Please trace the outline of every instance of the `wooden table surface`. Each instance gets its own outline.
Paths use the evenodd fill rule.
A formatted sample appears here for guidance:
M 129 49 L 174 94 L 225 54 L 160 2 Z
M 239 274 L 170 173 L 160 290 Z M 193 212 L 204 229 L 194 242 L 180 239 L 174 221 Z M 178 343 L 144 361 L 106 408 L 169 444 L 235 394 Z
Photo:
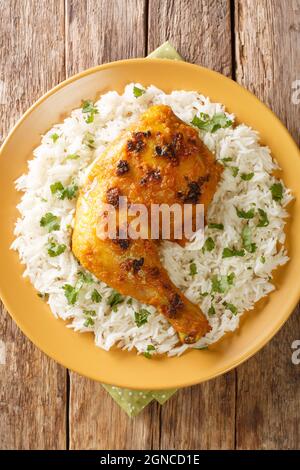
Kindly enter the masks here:
M 28 107 L 45 92 L 66 78 L 89 67 L 114 60 L 145 56 L 168 38 L 186 60 L 211 68 L 233 78 L 258 96 L 279 116 L 299 144 L 300 104 L 293 104 L 292 93 L 300 77 L 300 0 L 9 0 L 0 0 L 0 106 L 1 112 L 0 131 L 3 137 Z M 0 339 L 6 350 L 6 364 L 0 364 L 0 449 L 259 449 L 300 448 L 300 365 L 293 365 L 291 343 L 300 337 L 300 317 L 296 311 L 277 335 L 263 350 L 237 369 L 208 383 L 181 390 L 162 407 L 153 402 L 136 419 L 130 419 L 114 402 L 100 384 L 84 378 L 63 368 L 38 350 L 20 331 L 3 308 L 0 318 Z

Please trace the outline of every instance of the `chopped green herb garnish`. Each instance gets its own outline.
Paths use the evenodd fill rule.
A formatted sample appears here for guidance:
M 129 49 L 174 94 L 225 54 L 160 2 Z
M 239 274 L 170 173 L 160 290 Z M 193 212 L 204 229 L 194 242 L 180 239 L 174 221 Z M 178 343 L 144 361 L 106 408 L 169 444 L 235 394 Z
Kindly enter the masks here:
M 140 327 L 146 323 L 147 323 L 148 319 L 148 317 L 150 314 L 150 312 L 145 309 L 141 309 L 137 312 L 135 312 L 135 322 L 138 327 Z
M 238 173 L 239 170 L 238 167 L 230 167 L 233 177 L 236 177 Z
M 252 173 L 242 173 L 241 175 L 241 179 L 245 181 L 248 181 L 252 179 L 254 175 L 253 171 Z
M 50 137 L 52 140 L 54 144 L 57 140 L 58 140 L 59 136 L 57 133 L 55 133 L 51 135 Z
M 81 157 L 77 154 L 69 154 L 66 158 L 65 160 L 75 160 L 80 158 Z
M 257 247 L 255 243 L 252 243 L 251 229 L 247 226 L 249 225 L 245 225 L 242 231 L 242 234 L 243 246 L 249 253 L 253 253 L 256 251 Z
M 148 345 L 147 348 L 147 350 L 143 353 L 144 357 L 149 358 L 147 359 L 151 359 L 152 358 L 152 354 L 151 352 L 155 351 L 155 347 L 152 345 Z
M 95 323 L 93 319 L 91 317 L 87 317 L 85 321 L 84 320 L 84 325 L 85 327 L 89 327 L 94 326 L 94 322 Z
M 281 183 L 280 182 L 278 183 L 274 183 L 270 188 L 272 195 L 273 200 L 277 201 L 281 201 L 281 200 L 283 196 L 283 187 Z
M 244 250 L 241 250 L 231 249 L 227 247 L 223 249 L 222 258 L 227 258 L 236 256 L 243 257 L 245 254 Z
M 260 217 L 260 218 L 258 222 L 257 227 L 265 227 L 269 225 L 269 221 L 267 215 L 267 213 L 263 210 L 259 208 L 258 210 Z
M 85 118 L 86 123 L 92 123 L 94 120 L 94 115 L 99 113 L 98 108 L 94 105 L 92 101 L 88 100 L 86 100 L 82 102 L 82 112 L 87 115 L 86 120 Z
M 216 229 L 220 230 L 224 230 L 224 225 L 220 223 L 221 224 L 217 223 L 209 223 L 208 226 L 208 228 Z
M 233 160 L 232 157 L 225 157 L 227 158 L 223 158 L 221 161 L 225 163 L 230 162 Z
M 203 247 L 203 251 L 209 251 L 209 252 L 213 250 L 215 248 L 215 244 L 213 239 L 210 237 L 208 237 L 205 242 Z
M 209 292 L 204 292 L 199 294 L 201 295 L 199 296 L 205 297 L 209 295 Z
M 195 263 L 193 262 L 191 263 L 190 264 L 190 275 L 193 276 L 197 274 L 197 267 Z
M 69 284 L 65 284 L 63 287 L 63 289 L 65 293 L 65 297 L 67 298 L 68 302 L 70 305 L 74 305 L 78 299 L 79 289 L 76 288 L 76 285 L 75 287 Z
M 133 93 L 136 99 L 137 98 L 141 96 L 145 93 L 145 90 L 135 86 L 133 88 Z
M 47 250 L 48 254 L 50 257 L 54 257 L 58 256 L 63 253 L 66 249 L 66 245 L 64 244 L 59 244 L 53 239 L 49 239 L 47 246 Z
M 263 265 L 265 262 L 266 261 L 264 256 L 262 256 L 261 255 L 260 260 Z
M 250 219 L 254 218 L 255 210 L 254 207 L 247 211 L 241 210 L 237 208 L 236 207 L 236 212 L 239 218 Z
M 99 303 L 102 299 L 102 297 L 100 293 L 99 293 L 97 289 L 94 289 L 92 292 L 91 296 L 91 300 L 96 303 Z
M 84 144 L 90 148 L 90 149 L 94 149 L 96 148 L 95 143 L 94 137 L 90 132 L 86 132 L 86 133 L 82 142 Z
M 51 193 L 56 195 L 59 199 L 63 200 L 66 198 L 70 200 L 76 196 L 78 190 L 78 186 L 74 184 L 70 185 L 71 186 L 64 187 L 61 182 L 56 182 L 50 186 L 51 192 Z
M 214 307 L 212 304 L 208 310 L 208 315 L 211 316 L 215 315 L 216 312 Z
M 92 316 L 92 317 L 96 316 L 96 311 L 94 310 L 84 310 L 84 312 L 83 312 L 85 316 Z
M 45 227 L 48 231 L 49 232 L 56 231 L 60 229 L 60 218 L 49 212 L 48 211 L 40 220 L 40 226 Z
M 94 281 L 93 277 L 91 273 L 82 271 L 78 271 L 77 274 L 78 279 L 83 283 L 88 284 L 92 284 Z
M 235 275 L 236 274 L 232 273 L 226 276 L 221 276 L 219 279 L 216 275 L 212 277 L 212 292 L 224 293 L 228 291 L 230 287 L 233 283 Z
M 231 303 L 224 302 L 225 307 L 228 309 L 235 315 L 237 314 L 237 307 Z
M 232 121 L 227 117 L 225 113 L 217 113 L 210 118 L 209 114 L 201 113 L 198 117 L 196 114 L 191 122 L 191 124 L 204 131 L 213 133 L 217 131 L 218 129 L 222 128 L 226 128 L 232 125 Z
M 109 296 L 108 300 L 108 304 L 112 309 L 113 311 L 117 311 L 117 306 L 124 301 L 124 298 L 118 292 L 114 292 Z
M 133 299 L 131 298 L 130 297 L 127 301 L 128 306 L 129 305 L 133 305 L 132 304 Z

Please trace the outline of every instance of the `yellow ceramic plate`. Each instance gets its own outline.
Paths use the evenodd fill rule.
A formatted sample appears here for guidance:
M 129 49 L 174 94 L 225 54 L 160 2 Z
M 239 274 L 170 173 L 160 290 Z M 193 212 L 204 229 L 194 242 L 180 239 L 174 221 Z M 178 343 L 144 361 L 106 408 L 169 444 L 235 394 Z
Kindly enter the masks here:
M 182 62 L 157 59 L 136 59 L 103 65 L 86 71 L 64 82 L 49 92 L 28 110 L 9 135 L 2 147 L 0 161 L 0 254 L 1 258 L 0 293 L 6 307 L 23 332 L 42 350 L 61 364 L 83 375 L 102 382 L 135 389 L 160 389 L 186 386 L 210 379 L 231 369 L 246 360 L 266 344 L 285 322 L 297 303 L 300 293 L 300 161 L 298 148 L 285 128 L 272 112 L 251 94 L 231 80 L 210 70 Z M 282 175 L 287 186 L 292 189 L 296 199 L 291 209 L 292 218 L 288 230 L 288 245 L 291 261 L 281 270 L 276 278 L 278 290 L 270 295 L 265 302 L 243 318 L 240 328 L 233 334 L 228 335 L 208 351 L 191 351 L 178 358 L 161 358 L 149 360 L 142 356 L 117 350 L 106 352 L 95 347 L 93 335 L 76 333 L 66 327 L 63 321 L 55 319 L 46 303 L 41 300 L 27 279 L 22 278 L 23 267 L 19 262 L 18 255 L 9 249 L 13 236 L 14 223 L 18 215 L 16 207 L 20 197 L 14 187 L 14 181 L 26 170 L 27 160 L 32 159 L 32 150 L 40 143 L 40 135 L 44 133 L 73 109 L 80 106 L 82 99 L 93 98 L 110 90 L 121 92 L 126 84 L 133 81 L 147 85 L 154 84 L 168 93 L 175 89 L 195 90 L 226 106 L 227 110 L 235 114 L 238 122 L 243 122 L 259 131 L 262 143 L 268 145 L 284 171 Z

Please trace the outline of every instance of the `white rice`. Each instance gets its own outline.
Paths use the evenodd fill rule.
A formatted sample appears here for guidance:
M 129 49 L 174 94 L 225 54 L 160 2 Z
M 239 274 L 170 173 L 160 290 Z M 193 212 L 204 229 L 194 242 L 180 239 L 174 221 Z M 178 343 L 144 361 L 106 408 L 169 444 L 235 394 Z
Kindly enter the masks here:
M 164 242 L 161 248 L 162 260 L 173 281 L 191 301 L 199 305 L 208 318 L 213 329 L 195 345 L 178 345 L 177 334 L 165 318 L 152 307 L 141 304 L 133 299 L 130 305 L 126 297 L 114 312 L 107 302 L 112 292 L 111 288 L 94 278 L 92 283 L 83 283 L 76 305 L 69 305 L 63 289 L 64 284 L 75 285 L 80 268 L 70 249 L 71 229 L 77 200 L 59 199 L 50 192 L 50 185 L 60 180 L 64 186 L 76 181 L 79 185 L 87 167 L 123 129 L 138 119 L 139 115 L 151 105 L 161 103 L 170 105 L 175 113 L 185 122 L 190 123 L 196 113 L 203 112 L 211 116 L 225 110 L 221 104 L 211 103 L 209 99 L 195 92 L 175 91 L 168 95 L 153 86 L 148 87 L 141 97 L 135 99 L 132 84 L 126 86 L 123 96 L 109 91 L 96 103 L 99 113 L 94 116 L 94 123 L 87 124 L 81 109 L 76 110 L 61 124 L 55 125 L 42 139 L 42 143 L 34 152 L 34 157 L 29 163 L 29 172 L 18 179 L 15 187 L 24 193 L 18 206 L 21 216 L 17 221 L 15 231 L 16 238 L 11 248 L 18 250 L 21 262 L 26 265 L 24 276 L 28 276 L 36 289 L 47 297 L 50 308 L 55 316 L 69 321 L 67 326 L 81 332 L 94 331 L 96 345 L 106 350 L 115 345 L 127 350 L 136 349 L 138 353 L 145 352 L 150 344 L 155 347 L 154 354 L 178 355 L 191 347 L 203 348 L 221 338 L 227 332 L 238 328 L 240 316 L 247 310 L 252 309 L 255 303 L 274 289 L 272 282 L 272 270 L 288 261 L 285 243 L 284 224 L 288 214 L 284 208 L 293 199 L 290 191 L 284 187 L 282 202 L 273 201 L 270 188 L 277 180 L 271 175 L 278 166 L 271 156 L 268 148 L 260 146 L 258 133 L 245 125 L 218 130 L 214 133 L 199 132 L 201 137 L 218 160 L 232 158 L 226 163 L 222 179 L 208 212 L 208 222 L 224 224 L 224 231 L 205 227 L 205 238 L 212 237 L 216 247 L 211 251 L 203 252 L 197 244 L 183 248 L 171 242 Z M 269 226 L 257 227 L 257 216 L 249 220 L 253 243 L 257 246 L 256 252 L 222 259 L 223 247 L 241 247 L 241 231 L 247 220 L 237 217 L 236 207 L 245 210 L 261 208 L 268 214 Z M 48 211 L 61 218 L 60 230 L 49 233 L 40 225 L 40 220 Z M 234 272 L 233 282 L 224 293 L 211 293 L 213 277 L 227 276 Z M 66 252 L 56 257 L 49 257 L 46 246 L 50 237 L 67 246 Z M 135 322 L 135 312 L 143 307 L 149 311 L 148 322 L 139 328 Z M 96 314 L 94 326 L 85 327 L 85 310 L 94 310 Z M 94 303 L 91 299 L 91 293 L 95 287 L 102 296 L 101 303 Z M 95 141 L 95 149 L 91 149 L 85 144 L 91 133 Z M 254 177 L 248 181 L 241 180 L 241 173 L 253 173 Z M 190 262 L 195 263 L 197 272 L 193 277 L 190 273 Z M 80 155 L 79 159 L 66 159 L 69 154 Z M 223 302 L 235 306 L 234 314 Z M 231 167 L 238 167 L 239 172 L 235 177 Z M 59 137 L 54 143 L 51 137 L 55 132 Z M 215 314 L 209 314 L 214 306 Z

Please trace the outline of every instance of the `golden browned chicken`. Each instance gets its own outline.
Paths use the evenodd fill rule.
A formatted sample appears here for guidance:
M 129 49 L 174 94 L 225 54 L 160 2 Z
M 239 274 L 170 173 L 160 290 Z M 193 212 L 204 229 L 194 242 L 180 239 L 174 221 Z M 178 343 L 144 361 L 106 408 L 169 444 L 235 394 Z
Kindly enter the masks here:
M 198 307 L 189 301 L 171 281 L 159 258 L 158 241 L 151 239 L 100 239 L 96 232 L 100 221 L 108 215 L 103 212 L 103 204 L 111 204 L 119 211 L 119 196 L 126 196 L 129 204 L 142 203 L 149 208 L 151 204 L 171 204 L 178 203 L 182 207 L 186 202 L 191 204 L 202 203 L 206 208 L 212 199 L 223 168 L 215 161 L 214 157 L 200 139 L 197 131 L 177 118 L 169 106 L 157 105 L 149 108 L 140 118 L 139 122 L 120 135 L 95 162 L 91 168 L 78 198 L 72 244 L 72 251 L 83 267 L 122 294 L 130 296 L 146 304 L 153 305 L 166 316 L 178 334 L 181 341 L 187 343 L 193 343 L 210 330 L 209 322 Z M 172 232 L 169 239 L 174 240 Z M 177 240 L 180 244 L 185 241 Z

